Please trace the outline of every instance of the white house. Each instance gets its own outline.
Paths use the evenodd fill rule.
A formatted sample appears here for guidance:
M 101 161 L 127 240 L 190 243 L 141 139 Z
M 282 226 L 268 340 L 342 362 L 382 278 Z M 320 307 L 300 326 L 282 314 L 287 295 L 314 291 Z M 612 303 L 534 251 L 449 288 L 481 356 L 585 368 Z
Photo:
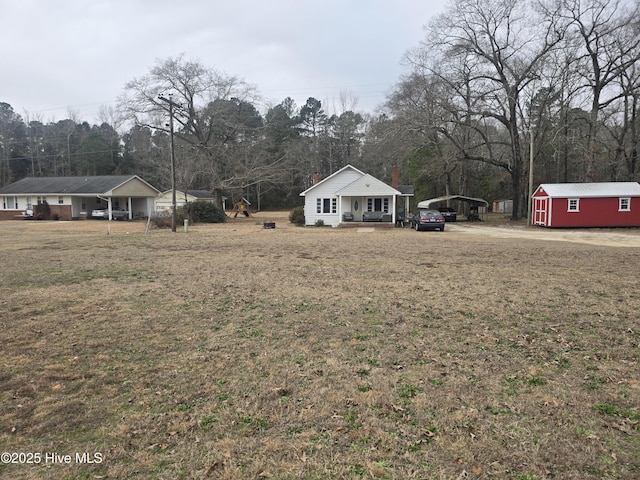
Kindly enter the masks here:
M 200 201 L 215 202 L 211 192 L 206 190 L 176 190 L 176 206 L 181 207 L 190 202 Z M 171 211 L 173 203 L 172 198 L 172 190 L 167 190 L 159 195 L 155 200 L 155 211 Z
M 399 190 L 392 187 L 372 176 L 361 171 L 350 165 L 348 165 L 320 181 L 314 178 L 314 185 L 300 194 L 305 198 L 304 212 L 306 225 L 315 225 L 318 220 L 322 220 L 324 224 L 336 227 L 345 222 L 381 222 L 394 224 L 396 220 L 396 203 L 399 196 L 406 196 Z

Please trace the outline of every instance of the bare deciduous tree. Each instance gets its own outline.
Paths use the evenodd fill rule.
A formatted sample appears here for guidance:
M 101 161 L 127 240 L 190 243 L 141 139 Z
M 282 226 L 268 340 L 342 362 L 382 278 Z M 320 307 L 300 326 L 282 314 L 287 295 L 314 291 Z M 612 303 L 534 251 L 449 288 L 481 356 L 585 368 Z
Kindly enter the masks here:
M 574 61 L 578 67 L 574 69 L 582 80 L 581 85 L 586 97 L 590 100 L 589 117 L 589 128 L 586 140 L 583 176 L 585 180 L 595 180 L 595 175 L 599 133 L 602 123 L 601 115 L 603 110 L 628 95 L 628 90 L 619 83 L 640 59 L 640 33 L 637 28 L 637 19 L 640 12 L 640 5 L 636 2 L 625 2 L 618 0 L 561 0 L 558 14 L 569 22 L 571 35 L 570 40 L 580 47 L 578 54 Z
M 525 170 L 523 152 L 523 132 L 521 122 L 521 112 L 524 93 L 533 80 L 538 78 L 545 58 L 558 47 L 564 36 L 566 24 L 561 22 L 558 16 L 544 15 L 542 10 L 532 11 L 524 0 L 455 0 L 447 11 L 435 19 L 427 28 L 427 35 L 421 46 L 409 56 L 413 63 L 423 71 L 439 76 L 457 96 L 452 98 L 452 105 L 457 106 L 457 112 L 452 111 L 449 120 L 459 127 L 470 128 L 474 131 L 473 139 L 483 134 L 486 147 L 483 151 L 469 149 L 476 142 L 472 139 L 471 145 L 459 142 L 455 143 L 465 158 L 488 162 L 505 168 L 511 177 L 514 207 L 513 215 L 516 219 L 524 213 L 520 200 L 523 196 L 523 177 Z M 504 129 L 505 135 L 501 135 L 499 126 Z M 488 131 L 498 135 L 487 136 Z
M 205 179 L 215 196 L 223 189 L 240 189 L 259 180 L 268 182 L 279 176 L 278 160 L 261 158 L 261 151 L 251 139 L 262 126 L 262 119 L 251 103 L 256 99 L 255 89 L 240 79 L 220 73 L 197 62 L 186 60 L 183 55 L 157 62 L 148 74 L 127 83 L 124 94 L 119 98 L 119 107 L 129 120 L 138 125 L 168 132 L 168 103 L 159 99 L 160 95 L 170 96 L 172 103 L 180 107 L 174 109 L 174 117 L 177 124 L 176 136 L 181 144 L 191 147 L 181 150 L 192 157 L 181 162 L 186 168 L 197 168 L 199 177 Z M 184 179 L 193 178 L 193 174 L 185 172 L 177 175 Z

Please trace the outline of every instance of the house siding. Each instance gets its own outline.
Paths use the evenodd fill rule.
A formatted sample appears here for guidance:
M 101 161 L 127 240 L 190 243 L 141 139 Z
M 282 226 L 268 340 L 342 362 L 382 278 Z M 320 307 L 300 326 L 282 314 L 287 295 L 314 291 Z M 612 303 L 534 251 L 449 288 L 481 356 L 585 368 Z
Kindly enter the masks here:
M 214 199 L 210 197 L 197 197 L 187 193 L 185 198 L 185 191 L 176 190 L 176 204 L 179 208 L 189 202 L 204 201 L 213 203 Z M 172 195 L 172 191 L 167 191 L 155 198 L 155 211 L 169 210 L 173 207 Z
M 327 198 L 333 199 L 334 198 L 338 198 L 334 195 L 326 195 L 324 196 L 313 196 L 307 197 L 304 210 L 305 216 L 305 225 L 315 225 L 318 220 L 322 220 L 324 225 L 333 226 L 338 226 L 340 222 L 339 213 L 317 213 L 316 204 L 318 198 L 322 199 Z
M 344 170 L 340 175 L 330 178 L 314 187 L 306 194 L 304 212 L 306 225 L 315 225 L 318 220 L 322 220 L 325 225 L 334 226 L 338 226 L 341 221 L 340 215 L 341 205 L 338 205 L 338 209 L 336 213 L 317 213 L 316 209 L 317 199 L 335 198 L 337 202 L 338 196 L 334 193 L 360 178 L 361 174 L 353 170 Z
M 345 170 L 339 175 L 328 179 L 314 188 L 312 194 L 318 197 L 325 198 L 332 195 L 335 196 L 335 192 L 337 192 L 348 185 L 362 177 L 358 172 L 351 170 Z
M 579 211 L 575 212 L 568 211 L 569 198 L 554 198 L 551 204 L 551 217 L 549 222 L 549 226 L 560 227 L 635 227 L 640 226 L 640 198 L 630 198 L 630 211 L 619 211 L 619 197 L 608 197 L 606 198 L 579 198 Z
M 157 191 L 150 187 L 142 181 L 136 178 L 135 178 L 128 181 L 122 185 L 118 187 L 113 189 L 112 196 L 117 197 L 126 197 L 130 196 L 137 197 L 145 197 L 149 196 L 154 197 L 157 195 Z

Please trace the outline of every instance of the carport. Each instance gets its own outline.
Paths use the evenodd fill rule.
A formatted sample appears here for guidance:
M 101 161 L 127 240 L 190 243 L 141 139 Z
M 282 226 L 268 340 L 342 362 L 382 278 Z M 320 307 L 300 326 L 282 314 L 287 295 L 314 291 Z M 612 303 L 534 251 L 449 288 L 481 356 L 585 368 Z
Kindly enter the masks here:
M 467 204 L 464 214 L 466 215 L 468 220 L 481 220 L 480 214 L 486 212 L 489 204 L 486 200 L 480 198 L 476 198 L 458 195 L 448 195 L 421 201 L 417 205 L 418 208 L 429 209 L 440 203 L 447 203 L 451 201 L 461 201 Z M 481 207 L 484 207 L 484 211 L 481 211 Z

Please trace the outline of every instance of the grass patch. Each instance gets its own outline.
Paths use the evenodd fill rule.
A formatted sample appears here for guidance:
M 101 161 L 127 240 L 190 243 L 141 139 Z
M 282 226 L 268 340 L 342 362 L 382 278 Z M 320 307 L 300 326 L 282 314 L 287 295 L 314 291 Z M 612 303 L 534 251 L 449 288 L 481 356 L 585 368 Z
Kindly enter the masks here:
M 57 465 L 46 469 L 46 478 L 282 478 L 468 478 L 569 479 L 636 478 L 640 470 L 638 354 L 640 297 L 635 289 L 640 252 L 632 248 L 534 240 L 537 256 L 531 257 L 531 244 L 476 231 L 417 235 L 411 229 L 386 229 L 364 234 L 347 229 L 303 229 L 285 226 L 267 232 L 254 222 L 192 227 L 188 235 L 155 230 L 145 237 L 143 224 L 118 222 L 109 236 L 93 222 L 47 224 L 40 222 L 1 223 L 3 267 L 0 272 L 0 442 L 6 451 L 102 452 L 104 462 L 92 465 Z M 41 479 L 45 470 L 24 465 L 0 464 L 0 478 Z M 449 253 L 430 258 L 428 276 L 412 252 L 424 252 L 426 240 L 430 251 Z M 382 255 L 369 255 L 373 245 Z
M 619 406 L 609 403 L 598 403 L 593 406 L 595 411 L 604 414 L 611 416 L 617 417 L 621 417 L 626 418 L 633 421 L 640 420 L 640 413 L 637 409 L 633 409 Z

